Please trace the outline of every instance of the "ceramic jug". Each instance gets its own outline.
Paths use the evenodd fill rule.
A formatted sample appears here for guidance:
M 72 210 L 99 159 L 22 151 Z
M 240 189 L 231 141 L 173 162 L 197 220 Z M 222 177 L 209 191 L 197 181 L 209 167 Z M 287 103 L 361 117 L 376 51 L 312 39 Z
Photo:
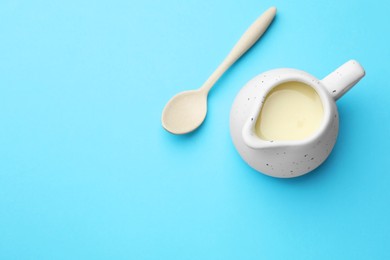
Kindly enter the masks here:
M 353 86 L 365 75 L 365 71 L 357 61 L 351 60 L 341 66 L 322 80 L 318 79 L 306 72 L 294 69 L 286 68 L 271 70 L 255 77 L 246 84 L 237 95 L 231 109 L 230 118 L 230 130 L 233 143 L 241 157 L 253 168 L 260 172 L 273 177 L 286 178 L 296 177 L 307 173 L 313 170 L 323 163 L 333 149 L 337 138 L 339 126 L 339 119 L 337 107 L 335 102 Z M 268 93 L 276 87 L 288 82 L 300 82 L 312 88 L 318 95 L 322 104 L 322 118 L 316 131 L 302 140 L 266 140 L 257 134 L 255 127 Z

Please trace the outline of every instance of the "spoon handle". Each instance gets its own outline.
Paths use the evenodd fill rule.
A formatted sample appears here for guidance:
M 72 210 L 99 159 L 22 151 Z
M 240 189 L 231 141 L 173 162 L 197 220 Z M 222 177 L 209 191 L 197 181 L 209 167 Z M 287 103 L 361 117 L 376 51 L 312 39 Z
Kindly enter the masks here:
M 225 59 L 210 77 L 206 81 L 201 87 L 201 91 L 208 93 L 215 83 L 231 65 L 241 57 L 246 51 L 250 49 L 253 45 L 263 34 L 271 23 L 276 13 L 276 7 L 271 7 L 260 16 L 246 31 L 239 40 Z

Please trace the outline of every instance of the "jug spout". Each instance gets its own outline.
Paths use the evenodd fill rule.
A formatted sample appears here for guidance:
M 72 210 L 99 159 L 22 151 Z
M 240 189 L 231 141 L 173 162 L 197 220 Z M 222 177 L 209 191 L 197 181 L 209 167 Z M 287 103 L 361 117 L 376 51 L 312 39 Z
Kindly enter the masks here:
M 271 148 L 278 146 L 277 142 L 274 141 L 276 140 L 264 140 L 257 135 L 255 128 L 255 123 L 257 119 L 258 118 L 251 117 L 244 125 L 242 131 L 242 137 L 245 144 L 249 147 L 257 150 Z M 258 107 L 260 108 L 259 111 L 262 107 Z
M 349 90 L 365 76 L 365 71 L 363 67 L 355 60 L 350 60 L 338 68 L 327 76 L 321 81 L 325 87 L 326 87 L 330 94 L 335 100 L 337 100 L 342 96 Z

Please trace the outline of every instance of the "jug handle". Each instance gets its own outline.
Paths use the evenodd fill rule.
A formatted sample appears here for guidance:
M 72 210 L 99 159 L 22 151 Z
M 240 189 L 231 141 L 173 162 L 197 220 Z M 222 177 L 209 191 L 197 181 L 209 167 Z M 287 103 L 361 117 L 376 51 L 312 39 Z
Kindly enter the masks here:
M 330 94 L 336 101 L 344 94 L 350 89 L 365 76 L 365 71 L 363 67 L 355 60 L 350 60 L 342 65 L 323 79 L 321 81 L 325 87 L 326 87 Z

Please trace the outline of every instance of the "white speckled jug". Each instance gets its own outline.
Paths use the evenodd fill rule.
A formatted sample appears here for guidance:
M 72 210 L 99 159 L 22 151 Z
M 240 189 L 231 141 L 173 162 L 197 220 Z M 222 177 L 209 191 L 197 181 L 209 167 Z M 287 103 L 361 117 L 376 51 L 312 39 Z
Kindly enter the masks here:
M 253 168 L 267 175 L 282 178 L 288 178 L 300 176 L 311 171 L 323 163 L 330 153 L 337 139 L 339 123 L 337 107 L 335 101 L 345 93 L 365 75 L 365 71 L 357 61 L 351 60 L 341 66 L 322 80 L 319 80 L 313 76 L 303 71 L 292 69 L 278 69 L 269 71 L 255 77 L 244 86 L 238 94 L 233 104 L 230 116 L 230 129 L 234 145 L 243 159 Z M 255 125 L 260 113 L 267 94 L 275 87 L 285 82 L 301 82 L 313 88 L 321 99 L 323 110 L 323 120 L 317 131 L 306 139 L 290 141 L 264 140 L 255 133 Z

